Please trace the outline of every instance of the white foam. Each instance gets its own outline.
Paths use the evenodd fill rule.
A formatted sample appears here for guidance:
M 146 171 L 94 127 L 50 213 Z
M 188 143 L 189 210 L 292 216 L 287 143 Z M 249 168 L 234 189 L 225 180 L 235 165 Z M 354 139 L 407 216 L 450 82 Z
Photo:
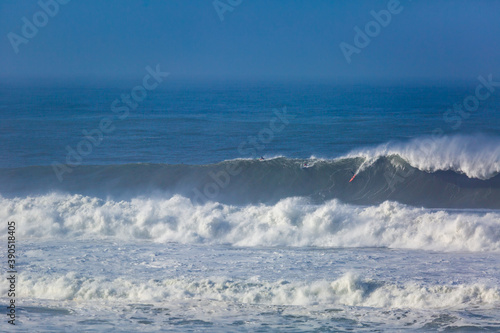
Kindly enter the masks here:
M 470 136 L 457 135 L 455 136 L 427 137 L 413 139 L 406 143 L 399 143 L 393 142 L 384 144 L 377 147 L 369 149 L 357 150 L 347 155 L 347 157 L 363 157 L 369 160 L 373 160 L 382 156 L 399 155 L 414 167 L 424 171 L 433 172 L 440 170 L 452 170 L 466 175 L 471 178 L 486 179 L 490 178 L 500 173 L 500 138 L 481 135 Z
M 324 304 L 389 308 L 462 308 L 472 306 L 498 305 L 500 301 L 500 290 L 496 287 L 481 284 L 441 285 L 422 285 L 412 282 L 393 284 L 367 279 L 348 273 L 335 280 L 301 281 L 261 281 L 256 277 L 245 280 L 234 280 L 221 277 L 194 279 L 158 279 L 146 281 L 139 281 L 121 277 L 114 279 L 103 277 L 80 277 L 74 271 L 63 275 L 45 275 L 37 277 L 20 274 L 19 285 L 19 297 L 58 300 L 86 301 L 97 300 L 153 302 L 174 301 L 190 299 L 204 299 L 251 304 L 294 305 Z
M 232 244 L 238 246 L 308 246 L 331 247 L 383 247 L 451 251 L 500 251 L 500 211 L 440 211 L 409 207 L 395 202 L 385 202 L 377 206 L 363 207 L 348 205 L 333 199 L 320 205 L 310 204 L 306 198 L 286 198 L 273 205 L 230 206 L 218 203 L 208 203 L 204 205 L 193 205 L 189 199 L 178 195 L 168 198 L 136 198 L 129 201 L 114 201 L 79 195 L 50 194 L 41 196 L 10 199 L 0 197 L 0 220 L 14 220 L 17 224 L 17 236 L 23 238 L 91 238 L 110 237 L 128 240 L 143 239 L 161 242 Z M 7 232 L 5 223 L 1 232 Z

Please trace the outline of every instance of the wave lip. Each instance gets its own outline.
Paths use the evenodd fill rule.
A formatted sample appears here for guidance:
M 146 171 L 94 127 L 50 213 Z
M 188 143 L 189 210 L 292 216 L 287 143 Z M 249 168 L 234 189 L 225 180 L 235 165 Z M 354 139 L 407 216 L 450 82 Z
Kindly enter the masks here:
M 60 237 L 92 239 L 109 237 L 127 240 L 148 240 L 160 243 L 164 242 L 230 244 L 236 246 L 348 247 L 381 247 L 449 251 L 500 251 L 500 211 L 450 211 L 415 208 L 394 202 L 385 202 L 376 206 L 355 206 L 331 200 L 321 204 L 312 204 L 308 198 L 286 198 L 273 205 L 255 205 L 237 206 L 211 202 L 204 205 L 195 204 L 188 198 L 178 195 L 168 198 L 137 198 L 127 201 L 105 200 L 89 196 L 52 194 L 43 196 L 9 199 L 0 197 L 0 219 L 17 221 L 19 237 L 38 239 Z
M 445 171 L 449 170 L 467 175 L 467 177 L 480 179 L 484 180 L 492 178 L 500 173 L 500 138 L 479 134 L 465 136 L 463 135 L 417 138 L 405 143 L 398 143 L 394 142 L 385 144 L 372 149 L 364 149 L 355 151 L 347 155 L 347 157 L 363 157 L 372 161 L 380 157 L 385 156 L 398 155 L 414 167 L 427 172 Z

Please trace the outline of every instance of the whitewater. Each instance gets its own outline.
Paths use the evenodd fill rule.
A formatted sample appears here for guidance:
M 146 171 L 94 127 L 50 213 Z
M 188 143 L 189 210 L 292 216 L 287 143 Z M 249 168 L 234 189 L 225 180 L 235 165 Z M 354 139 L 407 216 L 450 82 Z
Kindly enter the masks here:
M 190 244 L 227 244 L 236 246 L 291 247 L 378 247 L 448 251 L 500 251 L 500 213 L 480 210 L 457 211 L 416 208 L 388 201 L 379 205 L 364 207 L 348 205 L 335 200 L 319 205 L 312 204 L 306 198 L 292 198 L 284 199 L 273 205 L 263 205 L 232 206 L 215 202 L 199 205 L 194 204 L 187 198 L 177 195 L 169 199 L 135 198 L 128 201 L 114 201 L 79 195 L 51 195 L 11 199 L 0 198 L 0 218 L 14 220 L 19 224 L 19 237 L 40 238 L 112 238 L 127 241 L 147 240 L 158 243 L 175 242 Z

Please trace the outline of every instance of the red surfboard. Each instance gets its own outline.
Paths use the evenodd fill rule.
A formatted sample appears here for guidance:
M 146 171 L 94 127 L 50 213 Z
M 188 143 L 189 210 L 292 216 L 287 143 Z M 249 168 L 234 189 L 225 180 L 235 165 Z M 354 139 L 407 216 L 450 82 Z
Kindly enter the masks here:
M 358 174 L 354 174 L 352 178 L 351 178 L 349 182 L 352 182 L 357 175 Z

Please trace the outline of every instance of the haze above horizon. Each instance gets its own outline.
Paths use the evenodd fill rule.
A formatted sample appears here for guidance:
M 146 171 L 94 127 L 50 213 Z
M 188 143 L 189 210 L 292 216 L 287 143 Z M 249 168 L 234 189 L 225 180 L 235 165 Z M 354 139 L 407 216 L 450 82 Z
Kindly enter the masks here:
M 185 78 L 197 80 L 218 79 L 296 79 L 360 81 L 369 80 L 415 79 L 446 80 L 473 79 L 481 75 L 499 76 L 500 45 L 496 40 L 500 33 L 498 21 L 500 2 L 463 0 L 455 1 L 357 1 L 353 2 L 307 1 L 221 0 L 214 5 L 214 1 L 99 1 L 95 0 L 60 2 L 54 0 L 24 1 L 2 0 L 0 4 L 0 78 L 22 80 L 33 78 L 67 79 L 76 78 L 101 79 L 141 78 L 146 66 L 161 65 L 162 70 L 170 72 L 173 79 Z M 40 13 L 45 5 L 47 21 Z

